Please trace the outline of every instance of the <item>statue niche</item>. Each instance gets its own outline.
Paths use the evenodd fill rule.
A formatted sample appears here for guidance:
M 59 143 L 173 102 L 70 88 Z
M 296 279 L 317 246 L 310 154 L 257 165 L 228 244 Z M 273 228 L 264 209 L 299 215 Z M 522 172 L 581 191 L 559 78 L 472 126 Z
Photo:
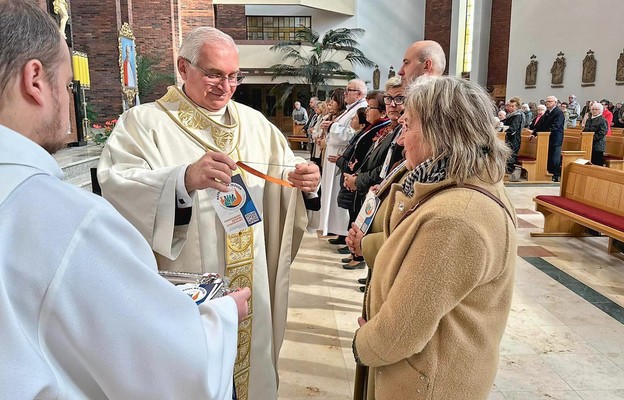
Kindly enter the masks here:
M 527 65 L 525 75 L 525 88 L 534 88 L 536 85 L 538 63 L 536 60 L 536 56 L 532 55 L 530 58 L 531 60 L 529 64 Z
M 395 76 L 395 72 L 393 68 L 393 66 L 390 66 L 388 74 L 388 79 L 389 79 Z
M 590 49 L 587 53 L 583 61 L 582 82 L 583 86 L 593 86 L 596 76 L 596 70 L 597 62 L 594 56 L 594 52 Z
M 374 90 L 378 90 L 379 89 L 380 81 L 380 71 L 378 65 L 375 65 L 375 69 L 373 72 L 373 88 Z
M 557 57 L 554 62 L 550 72 L 552 76 L 551 81 L 551 87 L 563 87 L 563 82 L 564 70 L 566 65 L 566 61 L 564 55 L 564 53 L 560 51 L 557 55 Z
M 621 52 L 617 61 L 616 76 L 616 81 L 621 82 L 623 82 L 619 84 L 624 84 L 624 49 L 622 53 Z

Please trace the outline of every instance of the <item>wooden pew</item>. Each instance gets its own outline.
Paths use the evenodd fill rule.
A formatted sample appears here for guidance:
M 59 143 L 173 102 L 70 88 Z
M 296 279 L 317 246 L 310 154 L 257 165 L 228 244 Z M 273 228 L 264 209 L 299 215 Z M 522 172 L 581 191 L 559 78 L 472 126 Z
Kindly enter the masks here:
M 619 170 L 624 171 L 624 136 L 616 136 L 612 135 L 610 136 L 606 136 L 606 146 L 604 156 L 605 163 L 607 167 Z
M 586 228 L 590 228 L 609 237 L 609 253 L 616 253 L 620 252 L 613 244 L 614 240 L 624 241 L 624 172 L 599 166 L 578 164 L 573 161 L 584 156 L 584 152 L 562 152 L 562 178 L 559 196 L 550 196 L 540 195 L 533 199 L 536 204 L 536 210 L 544 214 L 544 232 L 531 232 L 531 237 L 558 236 L 587 236 Z
M 521 133 L 521 143 L 517 160 L 521 167 L 527 174 L 527 181 L 531 182 L 551 182 L 551 176 L 547 173 L 548 144 L 550 132 L 538 132 L 536 138 L 530 139 L 531 132 L 526 130 Z
M 579 130 L 575 131 L 568 129 L 564 132 L 564 136 L 562 146 L 562 151 L 583 151 L 585 154 L 584 158 L 590 161 L 592 150 L 593 138 L 594 132 L 583 132 Z
M 612 136 L 624 136 L 624 129 L 622 128 L 611 127 Z
M 298 150 L 303 149 L 304 145 L 310 142 L 310 140 L 307 136 L 293 135 L 288 135 L 287 138 L 288 141 L 290 146 L 293 150 Z

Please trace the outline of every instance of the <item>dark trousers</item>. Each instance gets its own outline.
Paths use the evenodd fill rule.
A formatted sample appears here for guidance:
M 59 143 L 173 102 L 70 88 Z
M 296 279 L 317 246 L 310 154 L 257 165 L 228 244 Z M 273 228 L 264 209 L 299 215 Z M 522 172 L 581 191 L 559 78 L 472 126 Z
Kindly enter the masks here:
M 594 165 L 600 166 L 604 166 L 604 153 L 605 152 L 601 151 L 592 150 L 591 159 L 591 163 Z
M 553 177 L 560 177 L 561 173 L 561 145 L 555 146 L 549 143 L 548 151 L 547 168 L 548 172 L 553 174 Z
M 520 134 L 516 132 L 516 134 L 506 140 L 506 143 L 512 151 L 512 153 L 509 158 L 507 163 L 506 172 L 509 173 L 513 173 L 515 169 L 515 165 L 517 161 L 517 155 L 520 148 Z

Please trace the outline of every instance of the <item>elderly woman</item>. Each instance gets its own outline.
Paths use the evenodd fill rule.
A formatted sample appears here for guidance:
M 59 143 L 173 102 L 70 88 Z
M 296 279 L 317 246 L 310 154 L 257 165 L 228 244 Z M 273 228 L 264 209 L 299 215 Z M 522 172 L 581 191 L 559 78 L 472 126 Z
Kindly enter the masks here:
M 606 148 L 606 138 L 608 131 L 608 123 L 603 115 L 604 107 L 601 103 L 595 102 L 591 105 L 590 112 L 590 117 L 585 121 L 584 131 L 589 132 L 594 132 L 592 147 L 591 162 L 592 164 L 602 166 L 604 165 L 604 152 Z
M 397 399 L 487 399 L 497 371 L 499 344 L 504 331 L 511 304 L 516 253 L 516 234 L 514 209 L 506 193 L 502 182 L 510 150 L 499 140 L 490 122 L 494 107 L 487 93 L 477 84 L 452 77 L 429 78 L 418 78 L 410 89 L 403 118 L 404 130 L 399 141 L 404 145 L 409 173 L 402 185 L 394 185 L 389 195 L 392 206 L 387 209 L 384 220 L 384 232 L 388 237 L 378 254 L 375 263 L 377 267 L 369 285 L 366 307 L 368 321 L 360 318 L 360 326 L 353 340 L 353 350 L 357 363 L 369 366 L 369 392 L 376 400 Z

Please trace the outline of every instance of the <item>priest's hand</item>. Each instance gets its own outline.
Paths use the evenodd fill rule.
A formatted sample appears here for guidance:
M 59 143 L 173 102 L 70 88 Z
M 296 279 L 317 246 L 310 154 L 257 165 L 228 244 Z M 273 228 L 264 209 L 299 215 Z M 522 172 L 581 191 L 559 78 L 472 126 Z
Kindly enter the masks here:
M 185 178 L 185 186 L 188 193 L 198 190 L 209 188 L 213 188 L 222 191 L 228 191 L 228 185 L 231 181 L 231 174 L 237 167 L 235 162 L 227 154 L 216 152 L 208 152 L 194 163 L 189 165 L 186 171 Z
M 320 171 L 318 165 L 311 163 L 300 163 L 295 166 L 295 170 L 288 173 L 288 179 L 293 186 L 302 191 L 307 193 L 316 191 L 319 185 L 320 179 Z
M 247 287 L 245 287 L 229 294 L 233 298 L 236 303 L 237 308 L 238 312 L 238 317 L 239 323 L 247 316 L 249 311 L 248 304 L 248 300 L 251 296 L 251 290 Z

